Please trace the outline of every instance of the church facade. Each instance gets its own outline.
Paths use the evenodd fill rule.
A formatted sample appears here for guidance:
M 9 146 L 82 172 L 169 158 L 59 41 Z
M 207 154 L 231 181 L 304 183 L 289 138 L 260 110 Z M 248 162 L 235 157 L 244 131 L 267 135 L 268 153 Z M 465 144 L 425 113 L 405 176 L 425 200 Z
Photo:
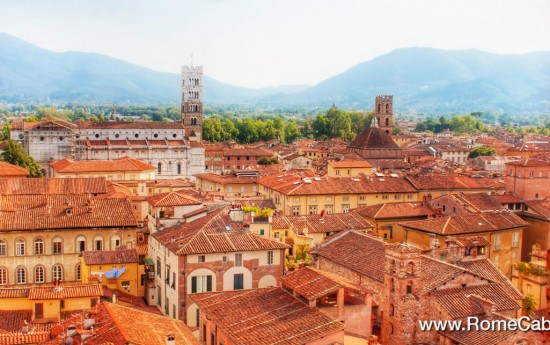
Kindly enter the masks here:
M 45 175 L 49 175 L 49 163 L 65 158 L 71 158 L 75 160 L 111 160 L 123 157 L 129 157 L 145 161 L 157 168 L 157 179 L 176 178 L 193 178 L 193 174 L 204 173 L 204 162 L 205 150 L 201 141 L 202 129 L 202 66 L 183 66 L 182 71 L 182 95 L 181 122 L 119 122 L 115 121 L 95 122 L 82 121 L 70 122 L 54 119 L 46 119 L 36 122 L 28 122 L 20 121 L 12 123 L 12 139 L 17 140 L 40 165 Z

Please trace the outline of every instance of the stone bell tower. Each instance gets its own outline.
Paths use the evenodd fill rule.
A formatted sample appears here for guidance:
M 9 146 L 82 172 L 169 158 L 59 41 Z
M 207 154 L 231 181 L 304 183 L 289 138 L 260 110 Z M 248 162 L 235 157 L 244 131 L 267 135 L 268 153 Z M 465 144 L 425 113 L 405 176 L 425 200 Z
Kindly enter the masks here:
M 375 101 L 375 115 L 379 128 L 383 129 L 386 133 L 392 136 L 393 122 L 393 95 L 377 95 Z
M 202 123 L 203 119 L 202 114 L 202 88 L 203 66 L 182 66 L 182 93 L 181 120 L 186 132 L 186 136 L 194 132 L 199 141 L 201 141 L 202 135 Z

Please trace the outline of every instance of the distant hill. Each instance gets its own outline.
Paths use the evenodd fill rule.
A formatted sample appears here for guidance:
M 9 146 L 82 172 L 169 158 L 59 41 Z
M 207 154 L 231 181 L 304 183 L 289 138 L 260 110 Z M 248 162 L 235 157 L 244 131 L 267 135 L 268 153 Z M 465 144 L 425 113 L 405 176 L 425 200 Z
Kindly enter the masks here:
M 375 94 L 394 94 L 395 109 L 416 112 L 461 112 L 482 111 L 550 113 L 550 52 L 539 52 L 517 55 L 506 55 L 492 54 L 474 50 L 450 51 L 427 48 L 407 48 L 396 50 L 390 53 L 357 65 L 345 72 L 328 79 L 304 91 L 288 96 L 268 99 L 272 102 L 297 103 L 316 103 L 328 106 L 334 103 L 339 106 L 372 109 Z
M 372 109 L 375 94 L 394 94 L 395 110 L 402 111 L 428 113 L 484 111 L 492 111 L 518 113 L 550 113 L 550 52 L 539 52 L 517 55 L 503 55 L 487 53 L 475 50 L 449 51 L 430 48 L 403 48 L 355 66 L 343 73 L 332 77 L 314 86 L 295 85 L 254 89 L 226 84 L 204 76 L 204 94 L 206 103 L 305 106 L 310 107 L 336 105 L 343 108 Z M 0 101 L 23 102 L 40 102 L 49 101 L 68 102 L 153 104 L 158 103 L 180 103 L 180 74 L 163 73 L 99 54 L 75 52 L 57 53 L 43 49 L 5 33 L 0 33 Z

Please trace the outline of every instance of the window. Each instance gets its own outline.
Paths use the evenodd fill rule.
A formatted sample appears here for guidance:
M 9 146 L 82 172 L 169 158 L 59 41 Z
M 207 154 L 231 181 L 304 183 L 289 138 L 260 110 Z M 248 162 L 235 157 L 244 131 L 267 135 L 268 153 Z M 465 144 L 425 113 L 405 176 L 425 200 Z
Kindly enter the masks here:
M 234 277 L 234 290 L 240 290 L 244 288 L 243 282 L 244 278 L 244 274 L 235 274 Z
M 294 206 L 292 209 L 292 213 L 295 217 L 296 216 L 300 215 L 301 211 L 301 207 L 299 206 Z
M 345 213 L 349 212 L 350 208 L 350 205 L 348 204 L 342 204 L 342 212 Z
M 181 170 L 182 166 L 181 163 L 178 163 L 177 166 L 177 173 L 178 175 L 181 174 L 182 168 Z
M 274 260 L 273 251 L 268 251 L 267 254 L 267 264 L 269 265 L 273 265 Z
M 156 269 L 157 276 L 161 277 L 161 263 L 160 258 L 157 257 L 157 261 L 156 265 L 157 271 Z
M 297 197 L 293 198 L 293 202 L 295 203 L 299 203 L 300 202 L 300 198 L 295 198 Z
M 362 195 L 360 196 L 359 197 L 359 201 L 365 201 L 366 200 L 366 196 Z
M 394 309 L 394 305 L 392 304 L 390 304 L 389 312 L 390 316 L 394 316 L 395 311 Z
M 120 237 L 115 235 L 111 237 L 111 250 L 115 250 L 121 245 L 121 241 Z
M 499 262 L 499 255 L 497 254 L 495 254 L 493 260 L 495 264 L 498 264 Z
M 382 195 L 382 200 L 388 200 L 388 195 Z
M 101 237 L 96 237 L 94 240 L 94 249 L 95 251 L 99 251 L 103 250 L 103 238 Z
M 0 285 L 7 285 L 8 283 L 8 273 L 6 268 L 0 268 Z
M 79 281 L 81 280 L 81 266 L 82 265 L 78 264 L 77 263 L 75 272 L 76 280 Z M 144 276 L 143 274 L 142 276 Z
M 21 239 L 20 239 L 16 241 L 16 256 L 24 256 L 25 254 L 25 241 Z
M 199 255 L 198 258 L 198 262 L 200 263 L 204 263 L 205 261 L 205 255 Z
M 78 236 L 76 240 L 76 249 L 78 253 L 82 252 L 86 250 L 86 240 L 84 236 Z
M 309 208 L 309 214 L 317 214 L 317 205 L 310 205 Z
M 191 293 L 195 293 L 208 292 L 212 291 L 212 277 L 213 276 L 210 275 L 206 276 L 200 276 L 192 277 L 191 280 Z
M 500 235 L 495 235 L 493 240 L 494 244 L 494 250 L 499 250 L 500 248 Z
M 5 240 L 1 240 L 0 243 L 0 256 L 7 256 L 7 244 Z
M 53 281 L 57 281 L 55 280 L 62 281 L 63 279 L 63 270 L 61 265 L 54 265 L 52 269 L 52 277 Z
M 401 195 L 397 194 L 395 195 L 394 196 L 395 201 L 396 200 L 400 200 L 401 199 Z
M 413 194 L 408 194 L 407 197 L 407 199 L 411 200 L 412 198 L 413 200 Z
M 309 200 L 310 198 L 310 202 L 316 202 L 317 200 L 317 198 L 315 197 L 310 197 Z
M 162 167 L 161 163 L 158 163 L 157 166 L 157 171 L 160 175 L 162 172 Z
M 44 253 L 44 243 L 43 239 L 35 239 L 34 244 L 34 254 L 37 255 L 43 255 Z
M 62 254 L 62 239 L 58 237 L 57 237 L 53 239 L 52 244 L 52 254 Z
M 517 232 L 513 232 L 512 235 L 512 246 L 513 248 L 517 248 L 519 245 L 519 233 Z
M 26 284 L 26 272 L 25 268 L 21 267 L 18 267 L 16 271 L 16 283 L 19 284 Z
M 343 197 L 342 195 L 342 200 L 345 202 L 349 201 L 349 195 L 344 195 Z
M 327 196 L 326 198 L 325 196 L 325 201 L 330 202 L 332 201 L 332 196 Z
M 238 267 L 242 266 L 242 254 L 240 253 L 236 254 L 235 255 L 235 266 Z
M 34 272 L 34 282 L 37 283 L 44 283 L 44 267 L 40 266 L 36 266 Z

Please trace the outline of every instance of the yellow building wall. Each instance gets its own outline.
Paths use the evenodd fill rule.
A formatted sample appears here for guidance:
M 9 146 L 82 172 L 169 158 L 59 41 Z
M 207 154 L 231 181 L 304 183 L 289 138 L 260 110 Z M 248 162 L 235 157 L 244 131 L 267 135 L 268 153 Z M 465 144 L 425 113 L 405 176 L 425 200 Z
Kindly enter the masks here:
M 43 304 L 43 318 L 46 319 L 59 319 L 60 315 L 61 308 L 60 307 L 60 300 L 34 300 L 33 303 L 33 319 L 36 317 L 35 312 L 35 305 L 41 303 Z
M 336 168 L 328 164 L 327 167 L 327 175 L 325 176 L 332 177 L 357 177 L 363 174 L 368 176 L 373 174 L 372 167 L 368 168 L 366 167 L 362 168 L 352 167 L 340 167 Z
M 86 250 L 92 250 L 94 239 L 99 238 L 103 238 L 103 246 L 104 250 L 113 250 L 111 240 L 112 236 L 118 236 L 120 239 L 120 244 L 125 245 L 129 248 L 135 248 L 135 228 L 92 228 L 88 229 L 77 229 L 30 231 L 20 232 L 4 232 L 0 233 L 0 240 L 6 240 L 8 249 L 8 255 L 0 258 L 0 266 L 8 269 L 8 285 L 16 285 L 16 269 L 22 265 L 27 271 L 27 284 L 34 284 L 34 268 L 39 265 L 45 267 L 45 282 L 49 283 L 53 282 L 52 275 L 52 270 L 53 266 L 58 264 L 62 266 L 63 270 L 63 282 L 70 282 L 76 281 L 76 269 L 78 264 L 80 264 L 80 253 L 76 251 L 76 240 L 79 236 L 83 236 L 86 240 Z M 26 256 L 15 256 L 15 244 L 18 239 L 25 239 L 25 245 Z M 34 255 L 34 241 L 37 237 L 44 240 L 44 254 L 40 255 Z M 52 254 L 52 243 L 54 238 L 62 238 L 62 254 Z
M 33 303 L 27 298 L 1 298 L 0 301 L 0 310 L 29 310 L 33 309 Z
M 510 230 L 487 233 L 479 234 L 453 235 L 452 237 L 459 238 L 464 237 L 481 236 L 491 242 L 491 246 L 487 249 L 488 257 L 499 269 L 503 274 L 510 278 L 512 277 L 512 264 L 521 261 L 521 247 L 522 233 L 523 229 Z M 420 232 L 406 228 L 405 241 L 410 244 L 422 249 L 431 249 L 433 235 L 428 233 Z M 450 237 L 435 235 L 435 241 L 439 242 L 439 247 L 444 248 L 446 245 L 445 241 Z M 514 231 L 518 233 L 518 241 L 517 246 L 513 246 L 512 240 Z M 495 242 L 494 238 L 496 235 L 500 236 L 500 248 L 495 250 Z
M 144 296 L 144 286 L 140 286 L 141 274 L 144 274 L 144 267 L 139 265 L 138 263 L 114 264 L 96 265 L 86 265 L 83 258 L 81 258 L 82 272 L 82 283 L 85 284 L 99 282 L 99 277 L 102 276 L 100 284 L 110 289 L 114 289 L 136 296 Z M 126 270 L 119 278 L 111 279 L 106 278 L 104 274 L 105 272 L 114 270 L 115 268 L 119 269 L 122 268 L 126 268 Z M 125 289 L 122 285 L 123 282 L 130 282 L 130 287 Z

